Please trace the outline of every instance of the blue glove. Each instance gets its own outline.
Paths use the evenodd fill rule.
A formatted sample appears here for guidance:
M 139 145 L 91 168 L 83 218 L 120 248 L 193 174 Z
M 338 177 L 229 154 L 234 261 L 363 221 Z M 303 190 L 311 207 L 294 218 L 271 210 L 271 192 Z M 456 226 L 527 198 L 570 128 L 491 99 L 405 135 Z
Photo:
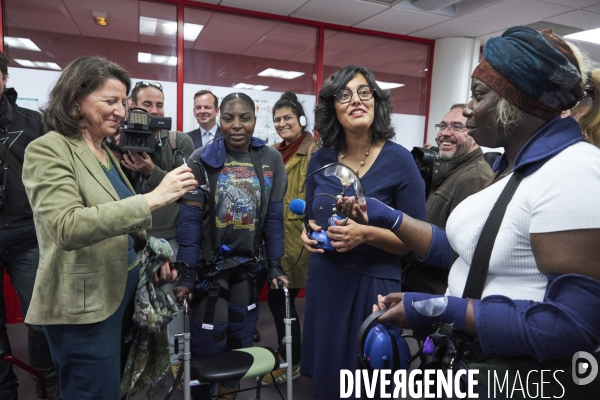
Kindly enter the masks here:
M 403 300 L 406 318 L 409 325 L 412 329 L 426 327 L 439 322 L 452 324 L 456 329 L 464 331 L 466 328 L 466 311 L 469 299 L 450 296 L 436 295 L 421 293 L 405 292 Z
M 368 218 L 368 225 L 388 229 L 394 232 L 400 227 L 403 219 L 403 213 L 390 207 L 374 198 L 367 197 L 366 199 Z

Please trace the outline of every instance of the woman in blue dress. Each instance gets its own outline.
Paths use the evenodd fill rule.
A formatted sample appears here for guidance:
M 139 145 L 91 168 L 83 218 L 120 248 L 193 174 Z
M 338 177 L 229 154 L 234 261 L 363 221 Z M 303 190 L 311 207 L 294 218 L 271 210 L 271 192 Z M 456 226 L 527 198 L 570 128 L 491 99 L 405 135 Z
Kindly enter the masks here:
M 371 306 L 379 293 L 400 288 L 401 269 L 400 256 L 409 252 L 396 237 L 381 229 L 359 225 L 350 221 L 345 225 L 328 226 L 327 220 L 332 214 L 332 199 L 321 195 L 309 203 L 307 208 L 311 229 L 318 231 L 325 229 L 336 251 L 314 248 L 318 241 L 310 239 L 304 231 L 301 238 L 307 250 L 311 252 L 307 281 L 301 373 L 313 380 L 313 399 L 339 399 L 340 369 L 356 370 L 359 366 L 356 345 L 356 338 L 360 325 L 371 313 Z M 319 132 L 322 148 L 314 154 L 309 164 L 307 176 L 324 165 L 335 162 L 341 162 L 353 170 L 361 180 L 366 196 L 375 197 L 391 207 L 401 209 L 415 218 L 426 220 L 424 183 L 409 151 L 390 140 L 396 135 L 391 124 L 390 92 L 378 86 L 372 72 L 366 68 L 349 65 L 343 68 L 327 79 L 319 93 L 319 103 L 315 110 L 315 129 Z M 340 194 L 342 186 L 338 178 L 317 172 L 306 181 L 306 200 L 319 193 Z M 350 196 L 355 190 L 351 187 L 345 193 Z

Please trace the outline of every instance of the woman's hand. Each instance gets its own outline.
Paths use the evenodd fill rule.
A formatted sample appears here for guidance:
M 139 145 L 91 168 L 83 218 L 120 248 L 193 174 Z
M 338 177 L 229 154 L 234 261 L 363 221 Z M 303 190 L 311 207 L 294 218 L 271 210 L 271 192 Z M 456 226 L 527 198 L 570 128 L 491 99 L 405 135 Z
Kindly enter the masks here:
M 304 227 L 301 235 L 301 239 L 305 248 L 312 253 L 324 253 L 324 250 L 313 247 L 318 244 L 318 241 L 309 238 Z M 317 231 L 318 232 L 322 230 L 322 228 L 314 223 L 314 221 L 309 221 L 309 225 L 313 231 Z
M 196 188 L 198 183 L 191 172 L 191 168 L 185 166 L 181 166 L 166 174 L 165 176 L 158 186 L 151 192 L 143 195 L 147 201 L 151 211 L 160 208 L 177 200 L 185 193 Z
M 183 286 L 176 286 L 173 290 L 177 302 L 181 304 L 183 300 L 183 296 L 187 294 L 188 296 L 188 300 L 191 301 L 193 297 L 193 295 L 189 290 L 189 289 Z
M 178 278 L 178 273 L 176 269 L 171 269 L 170 265 L 170 261 L 164 261 L 158 271 L 154 275 L 154 282 L 157 283 L 161 282 L 166 283 L 174 282 Z
M 287 276 L 285 275 L 281 275 L 276 278 L 271 280 L 270 285 L 270 289 L 278 289 L 278 280 L 281 280 L 287 288 L 288 286 L 289 288 L 289 280 Z
M 345 215 L 352 220 L 362 225 L 368 225 L 368 218 L 366 208 L 366 201 L 359 205 L 356 198 L 352 196 L 353 197 L 346 197 L 342 200 L 343 199 L 338 199 L 336 203 L 336 209 L 341 213 Z
M 379 317 L 378 320 L 381 323 L 391 322 L 393 324 L 405 329 L 410 329 L 406 317 L 403 300 L 404 294 L 399 292 L 389 294 L 386 296 L 378 295 L 378 301 L 376 305 L 373 305 L 373 312 L 380 310 L 387 309 L 386 304 L 390 304 L 388 311 Z
M 357 223 L 351 220 L 340 220 L 334 219 L 335 225 L 329 227 L 327 231 L 328 237 L 332 240 L 331 245 L 339 252 L 346 252 L 351 250 L 355 247 L 365 242 L 366 238 L 365 226 Z

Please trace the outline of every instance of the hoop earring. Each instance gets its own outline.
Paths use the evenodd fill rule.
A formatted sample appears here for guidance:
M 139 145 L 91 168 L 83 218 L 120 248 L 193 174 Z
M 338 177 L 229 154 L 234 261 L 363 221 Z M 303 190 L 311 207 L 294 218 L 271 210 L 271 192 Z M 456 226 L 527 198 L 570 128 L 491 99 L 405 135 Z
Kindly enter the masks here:
M 80 109 L 79 106 L 75 105 L 74 108 L 75 111 L 78 112 L 79 112 Z

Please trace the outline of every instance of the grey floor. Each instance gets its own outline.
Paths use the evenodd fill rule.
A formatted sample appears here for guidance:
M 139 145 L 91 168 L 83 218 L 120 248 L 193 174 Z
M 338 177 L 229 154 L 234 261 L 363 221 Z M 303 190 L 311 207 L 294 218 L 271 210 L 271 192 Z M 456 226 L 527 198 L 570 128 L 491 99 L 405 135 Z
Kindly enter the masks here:
M 260 316 L 257 325 L 262 340 L 255 345 L 275 348 L 277 345 L 277 338 L 272 316 L 271 315 L 266 302 L 260 302 Z M 8 326 L 8 332 L 14 357 L 27 361 L 27 331 L 24 324 L 13 324 Z M 19 380 L 19 400 L 36 400 L 35 386 L 33 381 L 26 372 L 18 368 L 14 368 Z M 293 382 L 293 398 L 296 400 L 311 400 L 312 381 L 302 376 Z M 274 400 L 282 398 L 274 387 L 262 388 L 261 399 L 266 400 Z M 253 400 L 257 397 L 255 390 L 238 393 L 237 400 Z M 304 299 L 296 299 L 296 305 L 302 324 L 302 319 L 304 312 Z M 176 390 L 170 397 L 171 400 L 183 400 L 183 395 L 180 390 Z M 256 381 L 248 379 L 242 382 L 242 388 L 247 388 L 255 385 Z M 154 398 L 156 400 L 164 399 L 167 393 L 166 389 Z M 287 398 L 286 385 L 279 386 L 284 398 Z M 140 400 L 147 399 L 146 393 L 134 397 L 135 400 Z M 169 374 L 167 385 L 170 387 L 173 381 L 172 375 Z
M 272 318 L 266 302 L 260 302 L 260 315 L 257 325 L 262 340 L 254 345 L 265 346 L 273 348 L 277 347 L 276 333 Z M 13 352 L 13 356 L 27 362 L 27 332 L 24 324 L 8 325 L 8 332 Z M 33 381 L 26 372 L 19 368 L 14 368 L 19 380 L 19 400 L 36 400 L 35 386 Z M 302 376 L 293 382 L 293 399 L 298 400 L 311 400 L 312 380 Z M 261 399 L 266 400 L 287 399 L 286 385 L 279 385 L 283 398 L 273 386 L 262 388 Z M 238 393 L 237 400 L 256 400 L 256 390 L 250 390 Z M 302 324 L 304 312 L 304 299 L 296 299 L 296 306 Z M 248 379 L 241 382 L 242 389 L 256 385 L 255 379 Z M 176 400 L 183 400 L 183 392 L 176 389 L 169 399 Z M 132 398 L 136 400 L 144 400 L 148 398 L 145 393 L 141 393 Z M 162 400 L 168 394 L 166 389 L 153 399 Z M 172 385 L 173 377 L 168 374 L 167 388 Z M 413 353 L 415 350 L 414 341 L 408 340 L 409 344 Z M 412 367 L 419 363 L 415 362 Z

